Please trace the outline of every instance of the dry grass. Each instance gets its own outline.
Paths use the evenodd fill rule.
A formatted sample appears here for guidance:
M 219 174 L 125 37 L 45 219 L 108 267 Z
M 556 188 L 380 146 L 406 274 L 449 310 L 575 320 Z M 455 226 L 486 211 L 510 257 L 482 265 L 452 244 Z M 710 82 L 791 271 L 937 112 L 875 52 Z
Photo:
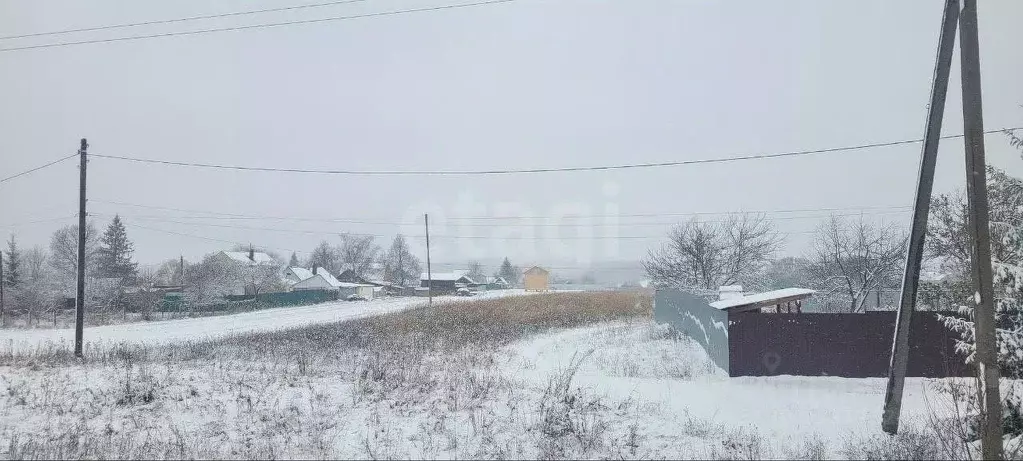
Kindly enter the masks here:
M 652 300 L 649 295 L 638 291 L 591 293 L 555 293 L 437 304 L 369 318 L 260 333 L 250 333 L 216 339 L 156 347 L 133 344 L 92 344 L 85 349 L 86 362 L 101 365 L 116 363 L 126 354 L 143 361 L 153 358 L 187 361 L 208 360 L 286 358 L 306 362 L 326 358 L 342 350 L 405 350 L 409 349 L 454 350 L 470 345 L 497 346 L 544 331 L 632 318 L 649 318 L 652 314 Z M 77 362 L 67 344 L 41 344 L 33 350 L 15 350 L 11 344 L 0 344 L 0 366 L 68 365 Z
M 641 424 L 642 401 L 613 400 L 572 383 L 582 361 L 600 361 L 584 354 L 534 388 L 502 370 L 501 346 L 548 330 L 651 317 L 651 297 L 640 292 L 562 293 L 445 304 L 352 321 L 158 347 L 123 344 L 88 348 L 86 363 L 77 362 L 63 346 L 46 345 L 27 353 L 0 352 L 0 383 L 0 408 L 12 417 L 0 421 L 0 458 L 245 458 L 249 459 L 294 458 L 646 458 L 691 456 L 714 459 L 756 459 L 779 456 L 777 449 L 754 428 L 734 428 L 689 418 L 675 438 L 665 439 Z M 832 456 L 878 459 L 941 455 L 934 439 L 907 433 L 902 438 L 850 441 L 847 447 L 831 447 L 808 435 L 804 445 L 779 453 L 792 459 L 820 459 Z M 666 379 L 687 379 L 702 372 L 692 366 L 666 371 Z M 661 329 L 653 328 L 650 342 L 668 341 Z M 666 359 L 657 366 L 681 365 Z M 622 375 L 637 375 L 622 367 Z M 603 341 L 622 341 L 611 335 Z
M 425 457 L 515 458 L 538 450 L 551 457 L 636 450 L 635 428 L 617 434 L 598 403 L 581 407 L 574 403 L 599 401 L 563 384 L 533 407 L 532 392 L 509 381 L 497 368 L 496 353 L 502 345 L 542 331 L 634 318 L 650 318 L 651 299 L 638 292 L 564 293 L 451 303 L 358 320 L 159 347 L 126 344 L 87 348 L 84 367 L 63 346 L 47 345 L 26 353 L 0 352 L 0 365 L 13 372 L 0 388 L 7 388 L 7 408 L 52 421 L 34 430 L 17 426 L 0 427 L 0 457 L 27 458 L 106 458 L 123 456 L 149 458 L 227 457 L 272 458 L 283 456 L 334 458 L 340 455 L 336 443 L 348 443 L 340 430 L 350 423 L 367 427 L 362 456 L 392 458 Z M 394 432 L 393 418 L 427 419 L 423 426 L 411 433 Z M 203 423 L 183 426 L 165 419 L 172 407 Z M 284 406 L 279 397 L 297 392 L 309 395 L 298 407 Z M 81 373 L 89 375 L 84 393 L 69 386 L 68 376 Z M 467 416 L 472 422 L 468 435 L 448 421 Z M 565 433 L 540 429 L 562 422 L 572 431 Z M 352 411 L 370 415 L 367 421 L 348 422 Z M 504 402 L 521 402 L 513 414 L 504 413 Z M 221 414 L 226 397 L 231 415 Z M 540 439 L 529 442 L 534 427 Z

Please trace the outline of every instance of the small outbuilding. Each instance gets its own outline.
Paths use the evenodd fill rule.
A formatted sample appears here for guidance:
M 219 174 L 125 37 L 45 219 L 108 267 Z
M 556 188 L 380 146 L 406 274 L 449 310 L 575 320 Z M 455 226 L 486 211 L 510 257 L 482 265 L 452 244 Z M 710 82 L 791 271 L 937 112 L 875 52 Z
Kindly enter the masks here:
M 549 271 L 538 266 L 534 266 L 524 272 L 523 283 L 525 291 L 549 291 Z

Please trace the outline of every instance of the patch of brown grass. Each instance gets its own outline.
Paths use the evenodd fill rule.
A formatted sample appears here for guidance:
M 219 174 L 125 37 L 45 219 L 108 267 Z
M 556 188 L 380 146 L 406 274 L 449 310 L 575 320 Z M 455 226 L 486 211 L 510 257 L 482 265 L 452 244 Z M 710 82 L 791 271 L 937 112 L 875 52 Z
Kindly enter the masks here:
M 652 314 L 652 298 L 642 291 L 554 293 L 446 303 L 345 322 L 310 326 L 297 329 L 241 335 L 187 346 L 189 356 L 214 354 L 226 348 L 238 348 L 262 356 L 293 352 L 299 349 L 307 351 L 336 351 L 342 349 L 429 349 L 456 349 L 471 345 L 498 346 L 543 331 L 632 318 L 649 318 Z
M 554 293 L 530 296 L 510 297 L 459 303 L 452 303 L 415 309 L 363 320 L 367 327 L 381 335 L 412 335 L 423 333 L 459 345 L 467 343 L 488 342 L 504 343 L 536 332 L 630 318 L 649 317 L 652 311 L 651 298 L 638 292 L 601 292 L 597 293 Z

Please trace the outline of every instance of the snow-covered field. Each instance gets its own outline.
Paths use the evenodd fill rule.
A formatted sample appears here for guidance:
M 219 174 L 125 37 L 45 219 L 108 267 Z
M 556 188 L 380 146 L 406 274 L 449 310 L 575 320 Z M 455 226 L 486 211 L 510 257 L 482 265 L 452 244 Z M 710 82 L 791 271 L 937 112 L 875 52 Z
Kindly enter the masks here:
M 935 439 L 921 436 L 930 416 L 947 412 L 932 381 L 909 379 L 903 406 L 904 436 L 896 440 L 881 436 L 879 427 L 885 380 L 799 377 L 729 378 L 711 364 L 702 348 L 649 320 L 649 300 L 625 294 L 562 294 L 458 305 L 444 310 L 419 310 L 288 331 L 264 331 L 207 342 L 112 348 L 81 364 L 61 358 L 16 358 L 0 368 L 0 458 L 100 457 L 105 458 L 613 458 L 750 459 L 892 458 L 942 456 Z M 377 303 L 378 312 L 403 309 L 399 303 Z M 331 321 L 333 314 L 307 314 L 306 320 Z M 546 329 L 565 321 L 577 327 Z
M 301 327 L 306 325 L 328 323 L 360 318 L 394 312 L 426 304 L 427 299 L 415 297 L 400 297 L 351 302 L 342 301 L 297 307 L 284 307 L 229 315 L 119 324 L 86 328 L 83 334 L 86 347 L 99 343 L 104 344 L 127 342 L 151 345 L 166 344 L 184 341 L 195 341 L 239 334 Z M 73 343 L 74 329 L 34 329 L 30 330 L 0 329 L 0 347 L 19 352 L 29 351 L 41 347 L 61 346 Z M 468 300 L 489 299 L 527 294 L 522 290 L 494 290 L 470 298 L 447 296 L 434 297 L 434 302 L 459 302 Z

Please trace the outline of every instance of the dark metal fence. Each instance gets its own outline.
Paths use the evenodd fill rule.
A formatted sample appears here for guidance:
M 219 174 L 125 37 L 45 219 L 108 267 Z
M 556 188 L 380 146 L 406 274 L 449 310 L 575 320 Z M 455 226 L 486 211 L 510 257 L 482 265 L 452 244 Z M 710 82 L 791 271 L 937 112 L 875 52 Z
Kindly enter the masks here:
M 792 314 L 764 314 L 751 312 L 729 315 L 729 376 L 800 375 L 804 376 L 881 377 L 887 376 L 896 316 L 895 312 L 871 312 L 859 314 L 834 314 L 814 313 Z M 914 312 L 911 325 L 908 377 L 925 377 L 973 376 L 972 369 L 964 364 L 964 357 L 955 352 L 956 334 L 948 330 L 934 312 Z

